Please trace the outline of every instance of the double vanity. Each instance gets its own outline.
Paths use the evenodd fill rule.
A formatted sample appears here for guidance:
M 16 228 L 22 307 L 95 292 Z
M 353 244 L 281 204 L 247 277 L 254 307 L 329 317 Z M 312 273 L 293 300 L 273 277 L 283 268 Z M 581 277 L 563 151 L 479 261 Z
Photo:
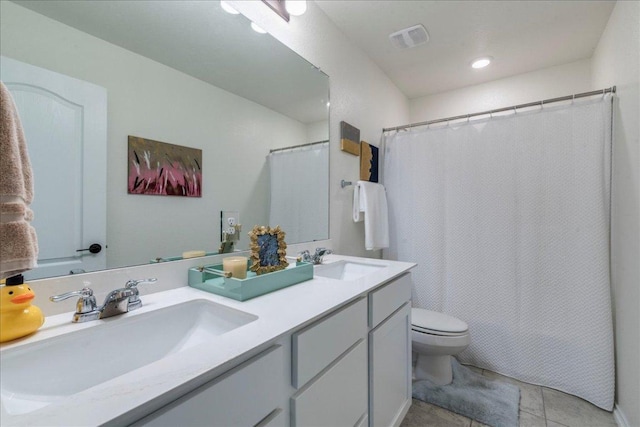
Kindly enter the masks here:
M 121 315 L 83 323 L 71 323 L 72 312 L 48 316 L 44 326 L 34 336 L 4 344 L 0 349 L 1 399 L 1 425 L 106 425 L 167 426 L 171 425 L 256 426 L 380 426 L 399 425 L 411 404 L 410 269 L 415 265 L 410 263 L 329 255 L 323 264 L 315 267 L 314 279 L 243 302 L 237 301 L 184 286 L 149 294 L 141 292 L 142 308 Z

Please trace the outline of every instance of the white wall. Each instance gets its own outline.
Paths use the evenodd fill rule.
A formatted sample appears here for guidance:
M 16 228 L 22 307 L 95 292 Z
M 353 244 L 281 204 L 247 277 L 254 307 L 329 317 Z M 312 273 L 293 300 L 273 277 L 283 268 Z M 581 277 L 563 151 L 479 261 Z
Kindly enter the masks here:
M 380 254 L 364 251 L 364 229 L 362 223 L 353 223 L 351 214 L 352 204 L 352 187 L 340 189 L 340 179 L 355 181 L 359 178 L 359 158 L 339 151 L 339 123 L 344 120 L 361 130 L 361 139 L 377 145 L 380 139 L 382 128 L 408 122 L 408 104 L 407 99 L 379 68 L 359 49 L 355 47 L 314 2 L 308 2 L 308 11 L 300 17 L 292 17 L 288 24 L 260 1 L 232 1 L 236 9 L 329 75 L 331 107 L 330 116 L 330 235 L 335 253 L 372 257 Z
M 591 78 L 590 59 L 583 60 L 548 68 L 472 86 L 463 87 L 459 89 L 410 100 L 410 123 L 419 122 L 478 112 L 552 98 L 591 90 Z
M 592 75 L 594 88 L 617 85 L 617 101 L 614 105 L 615 117 L 613 160 L 612 223 L 611 251 L 612 255 L 612 289 L 615 312 L 617 405 L 626 418 L 628 426 L 640 426 L 640 291 L 640 165 L 640 134 L 639 130 L 640 108 L 640 1 L 618 1 L 613 11 L 593 57 Z
M 329 136 L 328 131 L 329 122 L 325 120 L 321 121 L 307 124 L 307 137 L 306 142 L 309 143 L 323 141 L 328 140 Z
M 239 210 L 241 220 L 247 227 L 268 222 L 268 177 L 265 158 L 270 148 L 299 144 L 307 139 L 307 127 L 301 123 L 168 67 L 79 31 L 9 2 L 2 0 L 0 50 L 3 55 L 106 87 L 108 95 L 108 224 L 108 267 L 145 263 L 151 258 L 178 255 L 189 249 L 217 250 L 219 242 L 219 210 Z M 127 195 L 127 135 L 131 135 L 203 149 L 203 198 Z M 244 231 L 240 247 L 248 247 L 248 239 Z M 248 126 L 244 119 L 248 117 L 252 118 Z

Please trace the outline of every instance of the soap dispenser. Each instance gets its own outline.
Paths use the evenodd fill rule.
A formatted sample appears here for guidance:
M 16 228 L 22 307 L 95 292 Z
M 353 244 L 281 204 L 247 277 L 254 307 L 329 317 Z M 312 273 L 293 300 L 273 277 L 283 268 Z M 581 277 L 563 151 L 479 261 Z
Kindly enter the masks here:
M 6 279 L 6 284 L 0 287 L 0 342 L 4 342 L 16 339 L 33 333 L 43 325 L 44 319 L 42 312 L 37 306 L 31 305 L 31 301 L 36 296 L 28 285 L 24 283 L 24 277 L 20 274 Z

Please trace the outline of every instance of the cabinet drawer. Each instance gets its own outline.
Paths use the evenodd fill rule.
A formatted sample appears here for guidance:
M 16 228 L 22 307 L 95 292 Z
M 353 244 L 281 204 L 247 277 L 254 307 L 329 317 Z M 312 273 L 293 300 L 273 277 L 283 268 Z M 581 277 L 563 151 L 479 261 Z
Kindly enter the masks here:
M 330 426 L 336 427 L 347 426 L 354 426 L 362 420 L 368 409 L 368 390 L 367 343 L 366 339 L 361 339 L 357 344 L 337 361 L 319 377 L 302 389 L 292 397 L 291 406 L 291 427 Z
M 274 392 L 274 390 L 281 390 L 284 385 L 284 349 L 277 345 L 189 393 L 159 410 L 136 422 L 134 426 L 223 426 L 227 427 L 238 426 L 253 426 L 260 423 L 264 425 L 283 425 L 275 419 L 282 417 L 276 409 L 283 406 L 283 400 L 280 394 Z
M 394 312 L 406 302 L 411 299 L 411 277 L 409 272 L 379 289 L 369 294 L 369 327 L 374 328 L 381 322 Z
M 367 305 L 366 298 L 362 298 L 324 319 L 313 324 L 299 332 L 292 334 L 292 385 L 298 389 L 319 373 L 354 344 L 359 339 L 367 336 Z

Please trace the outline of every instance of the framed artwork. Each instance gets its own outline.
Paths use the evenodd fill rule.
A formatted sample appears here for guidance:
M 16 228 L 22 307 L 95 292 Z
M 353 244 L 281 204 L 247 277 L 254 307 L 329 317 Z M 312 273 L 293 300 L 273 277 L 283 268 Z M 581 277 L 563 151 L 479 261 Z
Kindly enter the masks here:
M 341 150 L 354 155 L 359 156 L 360 152 L 360 130 L 349 124 L 341 120 L 340 125 Z
M 374 182 L 379 182 L 378 170 L 379 166 L 379 151 L 378 147 L 371 145 L 364 141 L 361 141 L 360 150 L 360 180 Z
M 254 272 L 258 275 L 284 269 L 289 265 L 286 259 L 286 244 L 284 240 L 285 232 L 281 230 L 279 226 L 272 228 L 268 226 L 260 226 L 256 225 L 251 232 L 248 233 L 251 241 L 250 246 L 250 257 L 251 263 L 250 270 Z
M 161 195 L 193 197 L 202 197 L 202 150 L 152 140 L 129 135 L 128 140 L 128 194 Z

